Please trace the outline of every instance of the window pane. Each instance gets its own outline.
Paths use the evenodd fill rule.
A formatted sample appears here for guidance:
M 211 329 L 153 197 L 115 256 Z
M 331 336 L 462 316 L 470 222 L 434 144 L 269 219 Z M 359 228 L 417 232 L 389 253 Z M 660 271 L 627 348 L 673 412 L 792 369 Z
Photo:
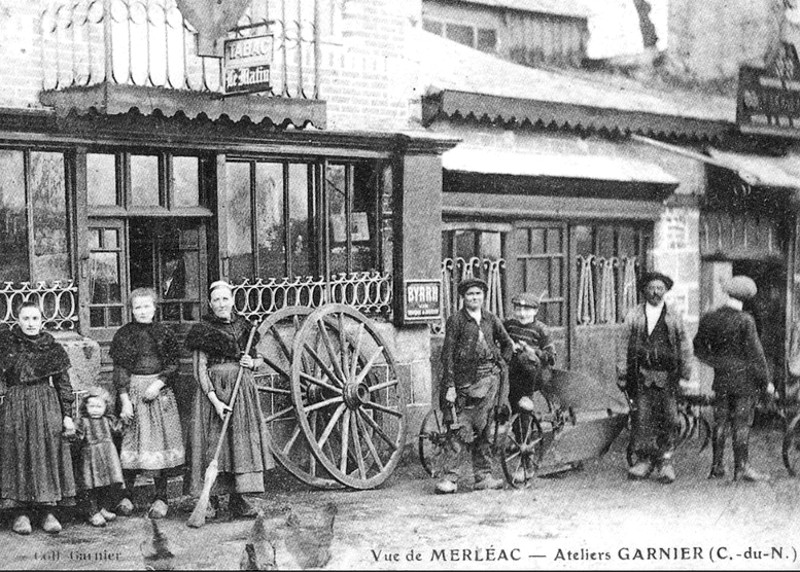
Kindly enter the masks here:
M 173 169 L 172 173 L 173 177 L 172 183 L 174 206 L 179 207 L 199 206 L 199 159 L 196 157 L 176 157 L 172 158 L 173 164 Z
M 292 256 L 292 276 L 306 276 L 312 274 L 312 267 L 310 263 L 311 249 L 309 243 L 310 239 L 309 230 L 308 174 L 308 164 L 289 164 L 289 231 Z
M 474 38 L 474 29 L 470 26 L 451 24 L 447 24 L 446 29 L 446 37 L 451 40 L 474 48 L 475 43 Z
M 62 153 L 31 152 L 31 185 L 34 239 L 33 280 L 51 282 L 57 280 L 68 280 L 71 274 L 67 232 L 66 193 L 64 158 Z
M 200 289 L 200 270 L 198 240 L 199 234 L 195 222 L 184 222 L 178 227 L 173 227 L 167 232 L 162 233 L 158 246 L 159 250 L 161 295 L 163 301 L 174 300 L 190 301 L 192 303 L 166 303 L 162 305 L 162 318 L 165 320 L 180 321 L 183 309 L 184 320 L 186 315 L 193 316 L 195 311 L 199 311 Z
M 496 260 L 502 257 L 501 246 L 501 236 L 499 232 L 482 232 L 480 235 L 480 257 L 485 259 Z
M 134 206 L 159 206 L 158 161 L 158 156 L 131 155 L 130 159 L 131 203 Z
M 3 254 L 0 258 L 0 280 L 17 282 L 30 280 L 27 235 L 27 227 L 23 157 L 23 153 L 19 151 L 0 151 L 0 250 Z
M 285 227 L 283 219 L 283 165 L 279 163 L 257 163 L 256 168 L 256 192 L 257 202 L 259 271 L 258 276 L 265 279 L 285 276 L 286 272 L 285 265 L 286 254 L 285 243 Z
M 443 23 L 434 20 L 424 19 L 422 26 L 425 31 L 441 36 L 443 35 Z
M 493 29 L 478 29 L 477 40 L 477 49 L 488 52 L 494 52 L 496 47 L 496 31 Z
M 476 255 L 475 250 L 475 232 L 471 231 L 455 231 L 455 256 L 468 260 Z
M 375 169 L 375 164 L 356 164 L 353 169 L 353 182 L 350 229 L 353 251 L 351 255 L 352 259 L 352 271 L 356 272 L 373 270 L 377 268 L 376 259 L 376 237 L 377 233 L 376 220 L 376 181 L 377 173 Z
M 89 206 L 117 205 L 116 177 L 115 158 L 113 154 L 90 154 L 87 154 L 87 180 L 88 202 Z
M 115 249 L 119 247 L 119 231 L 116 229 L 103 229 L 103 248 L 108 249 Z
M 119 253 L 113 252 L 91 252 L 90 257 L 89 283 L 92 294 L 92 304 L 105 304 L 121 301 L 121 290 L 119 266 Z
M 347 273 L 347 232 L 346 209 L 347 200 L 346 177 L 346 166 L 339 164 L 328 164 L 326 174 L 326 191 L 328 196 L 330 217 L 329 222 L 329 237 L 331 250 L 330 255 L 330 270 L 331 274 Z
M 246 278 L 253 278 L 252 245 L 251 180 L 251 163 L 228 162 L 226 166 L 228 191 L 227 218 L 228 242 L 228 250 L 230 259 L 230 279 L 237 281 Z

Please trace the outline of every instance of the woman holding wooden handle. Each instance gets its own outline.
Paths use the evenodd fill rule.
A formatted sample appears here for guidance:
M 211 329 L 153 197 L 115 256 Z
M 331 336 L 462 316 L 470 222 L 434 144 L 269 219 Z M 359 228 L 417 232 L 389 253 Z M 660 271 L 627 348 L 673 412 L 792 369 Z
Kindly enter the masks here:
M 269 450 L 263 415 L 252 371 L 264 361 L 256 354 L 257 333 L 249 354 L 244 352 L 250 332 L 250 324 L 234 312 L 232 287 L 227 282 L 217 281 L 210 285 L 209 302 L 212 312 L 189 331 L 185 344 L 194 352 L 194 373 L 200 387 L 196 399 L 193 419 L 191 475 L 193 492 L 198 495 L 203 488 L 204 472 L 214 455 L 226 413 L 232 415 L 218 461 L 219 473 L 215 489 L 217 493 L 230 493 L 229 508 L 234 515 L 247 517 L 256 515 L 256 510 L 244 495 L 265 492 L 264 473 L 276 465 Z M 240 367 L 243 371 L 240 388 L 232 409 L 228 406 Z M 207 516 L 212 519 L 216 512 L 215 499 L 212 495 Z

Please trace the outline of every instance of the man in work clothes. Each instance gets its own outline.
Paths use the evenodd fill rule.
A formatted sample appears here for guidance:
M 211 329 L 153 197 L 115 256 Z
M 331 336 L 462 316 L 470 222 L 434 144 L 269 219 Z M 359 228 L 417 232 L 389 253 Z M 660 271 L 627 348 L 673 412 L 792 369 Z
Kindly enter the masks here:
M 714 409 L 714 428 L 712 444 L 713 460 L 709 478 L 720 479 L 725 477 L 724 458 L 727 424 L 731 425 L 733 434 L 734 478 L 746 481 L 758 481 L 767 480 L 768 476 L 757 472 L 749 465 L 748 454 L 749 429 L 752 424 L 756 402 L 760 393 L 765 391 L 769 394 L 774 393 L 764 352 L 757 333 L 755 321 L 751 315 L 742 311 L 743 302 L 755 296 L 757 289 L 755 282 L 747 276 L 735 276 L 724 284 L 723 288 L 729 297 L 725 305 L 704 315 L 699 322 L 698 332 L 694 340 L 694 347 L 697 358 L 714 368 L 714 379 L 712 388 L 716 397 Z
M 677 397 L 682 383 L 687 383 L 691 375 L 692 348 L 681 317 L 664 303 L 664 296 L 673 284 L 672 279 L 662 273 L 652 272 L 644 274 L 640 282 L 646 301 L 630 311 L 625 320 L 627 328 L 627 346 L 624 359 L 618 360 L 618 383 L 635 401 L 632 439 L 638 462 L 629 469 L 629 479 L 645 479 L 654 471 L 657 479 L 664 484 L 673 483 L 676 477 L 671 461 L 679 425 L 677 413 Z
M 454 493 L 457 489 L 460 452 L 463 444 L 470 450 L 475 480 L 474 490 L 503 488 L 503 481 L 491 475 L 490 430 L 499 391 L 501 403 L 507 405 L 507 388 L 501 387 L 501 367 L 512 355 L 514 344 L 498 318 L 482 307 L 488 287 L 485 281 L 478 279 L 465 279 L 458 285 L 458 292 L 464 299 L 464 306 L 447 320 L 442 356 L 443 372 L 440 389 L 441 405 L 445 418 L 449 417 L 454 404 L 458 422 L 461 426 L 451 449 L 445 451 L 444 462 L 446 471 L 444 477 L 436 486 L 436 492 L 440 494 Z

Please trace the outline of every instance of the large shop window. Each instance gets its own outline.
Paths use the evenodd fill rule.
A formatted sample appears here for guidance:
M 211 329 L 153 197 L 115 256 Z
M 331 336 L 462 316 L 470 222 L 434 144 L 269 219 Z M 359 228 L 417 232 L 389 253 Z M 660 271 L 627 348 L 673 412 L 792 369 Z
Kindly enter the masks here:
M 57 152 L 18 150 L 0 150 L 0 266 L 0 282 L 50 282 L 71 279 L 71 266 L 66 195 L 65 161 L 63 153 Z
M 90 326 L 95 329 L 116 328 L 126 321 L 127 296 L 131 290 L 141 287 L 152 287 L 160 296 L 159 319 L 176 322 L 199 320 L 201 295 L 205 288 L 206 274 L 206 223 L 212 212 L 206 207 L 204 182 L 211 179 L 212 160 L 206 157 L 173 155 L 168 153 L 88 153 L 87 158 L 87 189 L 90 219 L 89 234 L 89 256 Z
M 623 322 L 626 314 L 637 302 L 637 274 L 641 273 L 646 263 L 646 254 L 652 247 L 652 230 L 650 225 L 598 224 L 594 225 L 578 225 L 574 227 L 577 259 L 577 308 L 576 315 L 578 325 L 609 324 Z
M 227 225 L 229 265 L 229 275 L 233 280 L 315 276 L 379 270 L 379 193 L 381 172 L 374 162 L 345 162 L 317 163 L 284 161 L 232 160 L 227 163 Z

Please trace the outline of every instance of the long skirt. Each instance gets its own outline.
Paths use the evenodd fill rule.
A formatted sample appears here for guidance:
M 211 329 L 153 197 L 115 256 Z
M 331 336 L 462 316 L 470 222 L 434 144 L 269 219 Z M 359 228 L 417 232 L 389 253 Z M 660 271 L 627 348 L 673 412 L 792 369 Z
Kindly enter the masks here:
M 63 418 L 56 390 L 48 382 L 34 385 L 24 385 L 10 386 L 0 411 L 0 507 L 7 508 L 35 505 L 73 505 L 76 490 L 69 444 L 62 435 Z
M 264 472 L 275 467 L 275 462 L 269 449 L 268 438 L 260 402 L 252 371 L 244 369 L 238 395 L 234 404 L 224 442 L 218 461 L 219 475 L 216 482 L 216 492 L 258 493 L 264 492 Z M 198 495 L 203 486 L 205 471 L 213 457 L 218 444 L 223 423 L 205 394 L 198 390 L 193 414 L 191 471 L 193 492 Z M 229 402 L 239 369 L 238 363 L 230 362 L 211 366 L 208 370 L 208 375 L 218 398 L 225 403 Z
M 172 391 L 169 387 L 162 388 L 157 398 L 149 402 L 143 401 L 143 396 L 148 386 L 159 377 L 154 375 L 131 375 L 129 395 L 134 407 L 134 416 L 131 423 L 124 428 L 120 457 L 122 468 L 126 470 L 162 470 L 180 466 L 186 462 L 180 421 L 176 401 Z

